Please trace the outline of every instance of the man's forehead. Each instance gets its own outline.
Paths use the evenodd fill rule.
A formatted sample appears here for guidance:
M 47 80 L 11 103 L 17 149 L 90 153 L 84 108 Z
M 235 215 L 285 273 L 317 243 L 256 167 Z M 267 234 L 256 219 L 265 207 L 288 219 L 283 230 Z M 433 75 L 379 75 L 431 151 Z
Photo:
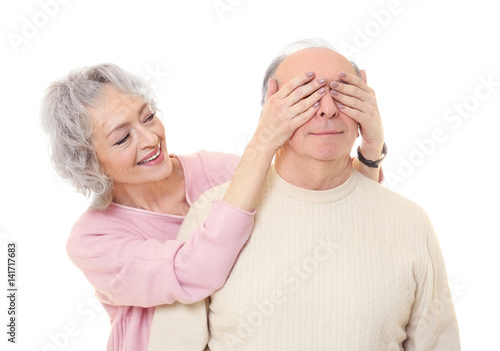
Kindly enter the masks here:
M 350 62 L 342 55 L 334 51 L 327 48 L 308 48 L 296 52 L 287 57 L 283 61 L 278 67 L 275 74 L 275 78 L 279 80 L 288 80 L 302 73 L 306 73 L 306 71 L 311 71 L 315 72 L 317 77 L 322 76 L 330 76 L 326 78 L 337 79 L 340 72 L 355 73 L 354 69 Z

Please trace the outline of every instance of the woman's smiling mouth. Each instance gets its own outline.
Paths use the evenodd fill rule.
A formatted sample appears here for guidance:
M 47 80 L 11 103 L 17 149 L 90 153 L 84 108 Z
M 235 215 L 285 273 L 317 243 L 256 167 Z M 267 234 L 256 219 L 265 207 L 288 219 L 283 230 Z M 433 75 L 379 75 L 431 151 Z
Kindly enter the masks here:
M 137 163 L 137 165 L 141 165 L 149 162 L 154 160 L 158 158 L 161 152 L 161 144 L 159 144 L 158 149 L 156 153 L 149 157 L 144 159 Z

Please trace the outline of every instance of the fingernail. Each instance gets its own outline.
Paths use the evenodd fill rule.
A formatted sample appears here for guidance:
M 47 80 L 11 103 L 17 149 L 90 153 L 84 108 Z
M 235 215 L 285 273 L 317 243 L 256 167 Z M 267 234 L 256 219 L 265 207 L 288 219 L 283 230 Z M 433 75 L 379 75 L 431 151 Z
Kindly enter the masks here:
M 338 108 L 341 110 L 345 109 L 345 106 L 343 104 L 339 103 L 338 104 Z
M 314 76 L 314 72 L 310 71 L 306 73 L 306 75 L 308 78 L 312 78 Z
M 314 109 L 315 108 L 318 108 L 319 106 L 319 102 L 317 102 L 313 104 Z
M 339 95 L 339 92 L 335 90 L 331 90 L 330 93 L 335 96 Z
M 322 85 L 323 84 L 326 82 L 326 79 L 324 78 L 320 79 L 317 81 L 317 83 Z
M 341 78 L 343 78 L 347 77 L 347 74 L 343 72 L 341 72 L 340 75 Z
M 326 89 L 324 88 L 322 88 L 318 90 L 318 92 L 321 96 L 322 95 L 326 92 Z
M 330 84 L 330 85 L 332 88 L 336 88 L 339 87 L 339 83 L 338 82 L 332 81 Z

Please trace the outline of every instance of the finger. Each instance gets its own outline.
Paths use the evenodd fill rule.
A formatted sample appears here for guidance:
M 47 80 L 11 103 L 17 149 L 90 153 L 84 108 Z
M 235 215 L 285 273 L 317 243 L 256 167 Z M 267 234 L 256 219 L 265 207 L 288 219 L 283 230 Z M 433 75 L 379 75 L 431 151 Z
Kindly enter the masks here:
M 315 91 L 318 91 L 326 85 L 326 81 L 325 77 L 320 79 L 315 79 L 308 83 L 302 86 L 297 87 L 285 100 L 287 105 L 291 107 L 292 106 L 300 102 L 301 100 L 305 99 L 314 94 Z
M 330 93 L 336 102 L 340 102 L 344 105 L 348 106 L 353 109 L 355 109 L 361 112 L 367 112 L 369 108 L 369 104 L 365 102 L 360 98 L 355 96 L 355 97 L 340 93 L 336 90 L 331 90 Z
M 367 84 L 367 82 L 366 71 L 364 70 L 360 70 L 359 73 L 360 77 L 363 81 L 364 82 Z
M 267 101 L 269 97 L 273 95 L 278 91 L 277 82 L 274 78 L 269 78 L 268 83 L 268 90 L 266 96 L 266 101 Z
M 276 92 L 276 97 L 280 99 L 283 99 L 289 96 L 291 92 L 292 92 L 299 87 L 311 81 L 315 76 L 314 72 L 310 71 L 296 77 L 284 84 L 282 88 L 278 90 L 277 94 Z
M 353 85 L 357 87 L 367 93 L 372 93 L 373 91 L 366 83 L 363 79 L 355 75 L 350 74 L 343 72 L 342 71 L 339 75 L 340 80 L 351 85 Z
M 297 115 L 297 116 L 290 121 L 290 124 L 294 132 L 299 128 L 310 120 L 312 119 L 312 118 L 316 113 L 318 109 L 320 104 L 316 101 L 313 105 L 306 110 Z
M 326 88 L 322 87 L 309 96 L 299 101 L 290 107 L 290 114 L 292 117 L 292 119 L 295 118 L 312 107 L 313 107 L 317 102 L 319 106 L 319 101 L 326 93 Z
M 359 88 L 355 86 L 335 81 L 332 81 L 330 84 L 331 92 L 332 96 L 336 97 L 341 94 L 353 97 L 364 102 L 370 100 L 370 95 L 365 92 Z
M 356 109 L 350 107 L 342 103 L 336 101 L 337 107 L 339 111 L 355 121 L 359 124 L 362 125 L 366 123 L 366 115 L 360 111 Z

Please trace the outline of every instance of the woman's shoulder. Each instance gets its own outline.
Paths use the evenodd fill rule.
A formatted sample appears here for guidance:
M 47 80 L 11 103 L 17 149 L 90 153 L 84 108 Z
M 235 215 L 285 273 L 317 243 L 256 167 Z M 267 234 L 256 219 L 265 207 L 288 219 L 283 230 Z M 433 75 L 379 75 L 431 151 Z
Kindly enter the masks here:
M 200 150 L 201 151 L 186 155 L 175 155 L 181 162 L 185 170 L 187 169 L 192 172 L 201 172 L 208 176 L 215 174 L 220 174 L 222 173 L 230 175 L 232 177 L 240 159 L 238 156 L 229 153 Z
M 127 236 L 133 234 L 147 239 L 151 237 L 148 233 L 158 232 L 158 228 L 165 228 L 180 226 L 184 217 L 149 211 L 137 208 L 130 207 L 114 203 L 112 203 L 105 209 L 96 209 L 91 207 L 84 212 L 76 221 L 73 226 L 69 237 L 76 237 L 85 238 L 104 235 Z
M 174 155 L 180 162 L 182 166 L 187 187 L 190 199 L 193 202 L 204 192 L 212 187 L 225 183 L 231 180 L 240 159 L 238 156 L 232 154 L 220 152 L 214 152 L 202 150 L 195 153 L 187 155 Z
M 79 266 L 77 263 L 81 257 L 86 257 L 94 255 L 95 247 L 95 243 L 103 239 L 107 240 L 109 234 L 113 232 L 118 232 L 122 230 L 123 222 L 121 221 L 113 214 L 112 205 L 110 205 L 106 210 L 99 210 L 91 208 L 87 209 L 75 222 L 72 227 L 66 243 L 66 251 L 73 262 Z
M 70 238 L 80 237 L 79 238 L 88 236 L 97 235 L 109 234 L 109 232 L 118 232 L 123 231 L 124 227 L 128 227 L 125 223 L 133 221 L 134 213 L 126 213 L 121 208 L 117 207 L 112 203 L 105 209 L 97 209 L 90 207 L 79 217 L 73 225 L 70 235 Z

